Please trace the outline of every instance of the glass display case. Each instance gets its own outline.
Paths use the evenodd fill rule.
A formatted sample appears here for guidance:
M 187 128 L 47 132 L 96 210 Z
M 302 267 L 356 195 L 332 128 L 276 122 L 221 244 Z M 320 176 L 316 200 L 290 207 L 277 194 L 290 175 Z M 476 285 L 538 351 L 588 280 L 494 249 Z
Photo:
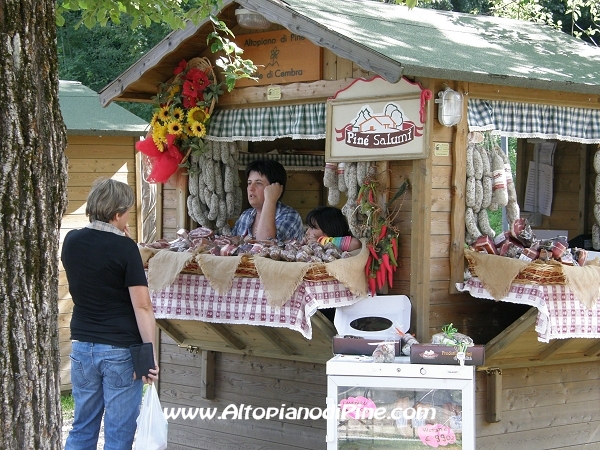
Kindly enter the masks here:
M 408 357 L 397 357 L 393 363 L 373 363 L 371 357 L 344 355 L 337 355 L 327 363 L 328 388 L 327 449 L 354 450 L 378 449 L 423 450 L 429 448 L 474 450 L 475 446 L 474 413 L 474 381 L 475 367 L 469 366 L 410 364 Z

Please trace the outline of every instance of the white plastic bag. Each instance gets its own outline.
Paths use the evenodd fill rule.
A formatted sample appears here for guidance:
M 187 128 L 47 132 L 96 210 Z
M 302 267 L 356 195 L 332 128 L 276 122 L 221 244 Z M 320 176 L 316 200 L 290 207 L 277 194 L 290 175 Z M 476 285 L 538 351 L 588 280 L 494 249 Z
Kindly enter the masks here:
M 157 392 L 154 384 L 150 384 L 147 389 L 144 395 L 140 413 L 137 419 L 137 436 L 135 442 L 135 450 L 163 450 L 167 448 L 167 434 L 168 422 L 164 416 Z

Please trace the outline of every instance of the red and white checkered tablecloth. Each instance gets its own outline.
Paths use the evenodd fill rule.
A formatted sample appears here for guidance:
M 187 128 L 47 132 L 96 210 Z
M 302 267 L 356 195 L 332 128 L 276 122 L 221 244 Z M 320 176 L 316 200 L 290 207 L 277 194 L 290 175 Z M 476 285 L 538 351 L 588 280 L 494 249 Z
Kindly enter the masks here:
M 356 303 L 362 297 L 356 297 L 341 283 L 337 281 L 313 282 L 304 280 L 291 297 L 282 307 L 272 307 L 268 304 L 263 286 L 259 278 L 234 278 L 231 290 L 224 295 L 217 294 L 203 275 L 187 274 L 179 274 L 174 283 L 162 290 L 150 292 L 156 319 L 181 319 L 220 323 L 259 325 L 275 327 L 284 327 L 298 331 L 307 339 L 311 339 L 312 333 L 310 318 L 318 309 L 345 306 Z
M 536 326 L 539 341 L 548 343 L 550 339 L 583 338 L 600 338 L 600 309 L 598 300 L 591 309 L 587 309 L 575 296 L 567 285 L 534 285 L 512 284 L 506 297 L 500 300 L 520 304 L 524 304 L 536 307 L 538 311 Z M 463 284 L 457 284 L 457 288 L 464 292 L 469 292 L 473 297 L 495 300 L 484 287 L 480 280 L 474 277 L 468 280 Z

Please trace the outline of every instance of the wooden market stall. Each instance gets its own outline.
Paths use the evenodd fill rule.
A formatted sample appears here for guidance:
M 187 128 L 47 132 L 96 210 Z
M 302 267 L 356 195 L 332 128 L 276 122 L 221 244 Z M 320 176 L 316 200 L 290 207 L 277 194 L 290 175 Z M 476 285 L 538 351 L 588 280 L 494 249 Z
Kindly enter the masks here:
M 224 130 L 235 129 L 234 116 L 314 103 L 324 112 L 326 104 L 358 80 L 395 85 L 416 83 L 433 94 L 421 103 L 424 147 L 421 155 L 404 158 L 394 154 L 377 162 L 389 193 L 394 193 L 406 179 L 411 187 L 394 222 L 400 230 L 400 265 L 389 293 L 409 295 L 412 306 L 411 332 L 425 343 L 448 322 L 486 347 L 486 365 L 477 369 L 477 449 L 594 448 L 600 441 L 595 430 L 600 424 L 596 406 L 600 395 L 600 337 L 595 330 L 586 338 L 553 337 L 549 343 L 541 342 L 536 327 L 539 309 L 528 304 L 485 300 L 456 289 L 464 279 L 466 158 L 469 135 L 480 116 L 472 114 L 481 105 L 498 118 L 503 105 L 522 104 L 580 112 L 597 128 L 600 108 L 600 50 L 545 26 L 503 19 L 406 8 L 368 1 L 264 0 L 224 1 L 219 13 L 254 60 L 265 66 L 257 84 L 245 83 L 218 99 L 208 137 L 216 142 L 234 142 L 238 150 L 261 153 L 277 148 L 324 156 L 333 134 L 330 115 L 324 116 L 322 128 L 299 135 L 285 134 L 285 140 L 262 140 L 264 129 L 229 135 Z M 266 407 L 286 405 L 323 407 L 326 394 L 325 362 L 331 357 L 331 339 L 336 330 L 319 312 L 311 317 L 312 339 L 290 328 L 198 320 L 160 314 L 161 401 L 165 407 L 216 407 L 221 410 L 233 402 Z M 539 131 L 506 130 L 493 121 L 478 123 L 480 130 L 496 130 L 518 138 L 516 185 L 519 206 L 524 204 L 527 163 L 533 159 L 533 138 L 559 140 L 555 153 L 552 215 L 544 218 L 539 228 L 567 230 L 569 239 L 592 232 L 596 177 L 590 162 L 598 148 L 599 136 L 579 138 L 559 133 L 550 136 Z M 170 448 L 325 448 L 325 421 L 270 420 L 254 421 L 186 420 L 181 417 L 169 420 Z M 180 60 L 201 56 L 213 58 L 204 43 L 213 26 L 207 21 L 171 34 L 99 94 L 104 106 L 114 100 L 150 102 L 159 84 L 170 78 Z M 291 183 L 282 201 L 304 212 L 328 199 L 321 173 L 306 164 L 286 163 Z M 193 226 L 186 212 L 187 187 L 182 179 L 164 190 L 162 236 L 173 239 L 178 228 Z M 448 87 L 463 94 L 462 119 L 455 126 L 443 126 L 438 119 L 438 105 L 433 101 Z M 240 6 L 260 13 L 272 23 L 267 30 L 249 30 L 238 26 L 235 11 Z M 285 47 L 290 41 L 304 44 L 302 52 Z M 272 47 L 277 45 L 281 59 L 273 58 Z M 362 101 L 385 101 L 386 95 Z M 527 123 L 526 119 L 510 117 L 514 122 Z M 211 126 L 221 122 L 218 134 Z
M 85 227 L 89 222 L 85 214 L 85 203 L 92 183 L 99 177 L 110 177 L 129 184 L 138 195 L 138 200 L 132 211 L 129 226 L 138 241 L 142 240 L 142 216 L 141 212 L 142 194 L 142 184 L 137 170 L 135 144 L 148 126 L 147 122 L 115 104 L 106 109 L 99 106 L 97 93 L 79 82 L 60 80 L 59 95 L 61 111 L 67 130 L 68 144 L 66 150 L 68 161 L 68 206 L 62 221 L 60 237 L 61 245 L 67 232 L 72 229 Z M 61 391 L 70 391 L 71 387 L 69 354 L 71 350 L 70 325 L 73 305 L 65 273 L 61 263 L 59 275 L 59 332 L 61 363 Z

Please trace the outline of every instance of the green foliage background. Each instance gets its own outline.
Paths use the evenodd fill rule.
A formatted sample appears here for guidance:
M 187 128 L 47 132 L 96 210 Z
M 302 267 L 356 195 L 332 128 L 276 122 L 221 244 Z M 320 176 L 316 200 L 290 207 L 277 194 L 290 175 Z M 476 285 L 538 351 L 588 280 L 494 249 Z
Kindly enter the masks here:
M 89 29 L 84 26 L 77 27 L 81 20 L 81 12 L 77 11 L 64 13 L 65 25 L 57 28 L 57 37 L 59 64 L 59 78 L 63 80 L 78 81 L 97 92 L 103 88 L 111 82 L 151 49 L 171 31 L 168 25 L 153 23 L 148 27 L 131 28 L 132 18 L 124 17 L 120 23 L 116 24 L 110 21 L 104 26 L 97 25 Z M 150 121 L 152 114 L 152 105 L 143 103 L 127 103 L 121 102 L 119 104 L 145 120 Z

